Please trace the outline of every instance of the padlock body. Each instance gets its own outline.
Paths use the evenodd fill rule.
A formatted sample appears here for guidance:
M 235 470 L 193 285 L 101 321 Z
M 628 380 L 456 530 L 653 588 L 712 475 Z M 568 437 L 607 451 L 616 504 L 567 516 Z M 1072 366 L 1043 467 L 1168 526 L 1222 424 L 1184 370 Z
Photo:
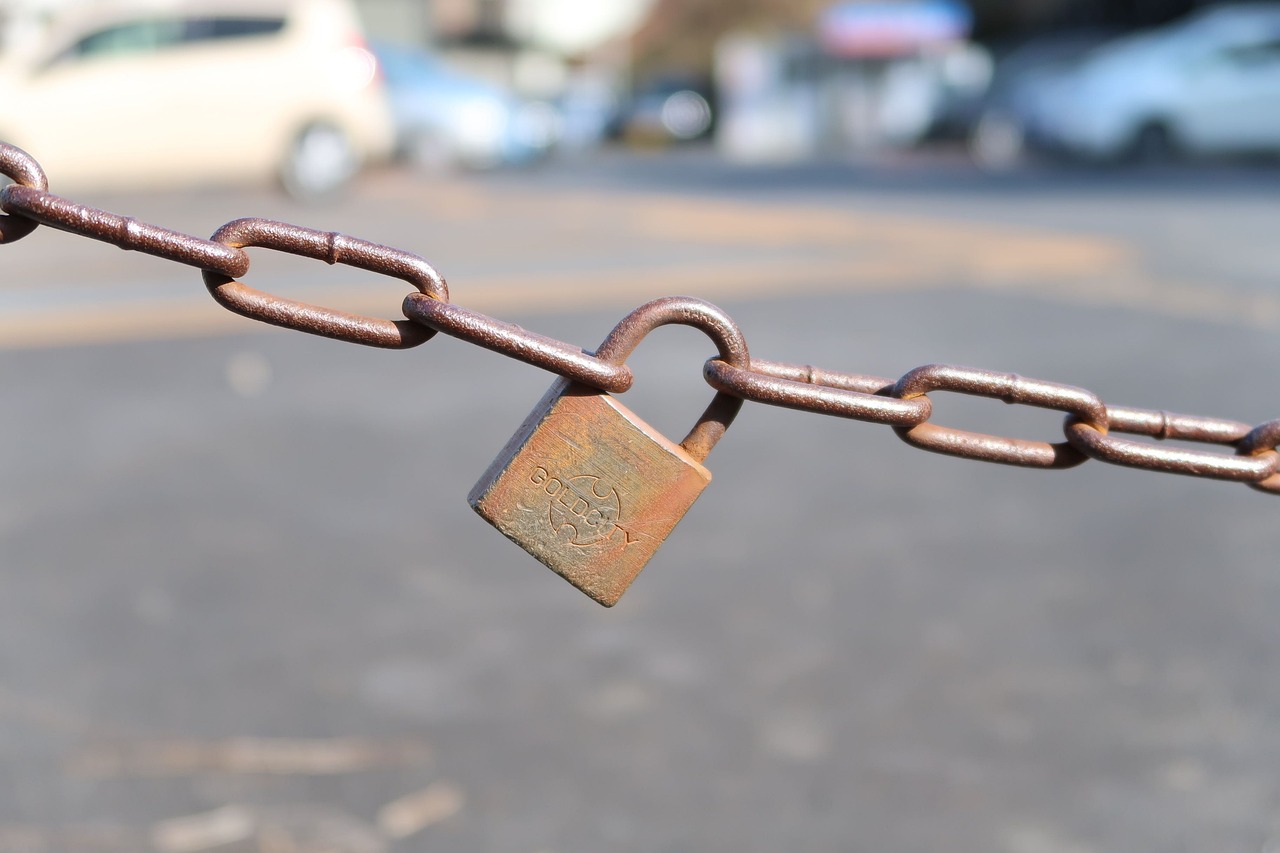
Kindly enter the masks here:
M 712 478 L 709 471 L 674 442 L 667 439 L 605 392 L 562 379 L 555 383 L 467 496 L 472 507 L 498 530 L 593 599 L 606 606 L 613 606 Z

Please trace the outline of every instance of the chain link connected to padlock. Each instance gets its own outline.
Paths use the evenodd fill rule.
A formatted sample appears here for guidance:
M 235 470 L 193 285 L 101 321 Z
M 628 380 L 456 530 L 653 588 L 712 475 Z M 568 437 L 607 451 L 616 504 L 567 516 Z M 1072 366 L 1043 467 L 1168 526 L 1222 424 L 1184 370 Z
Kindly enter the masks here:
M 554 383 L 468 495 L 469 504 L 490 524 L 583 592 L 606 607 L 614 605 L 712 479 L 702 463 L 740 409 L 743 400 L 719 391 L 680 445 L 669 440 L 606 392 L 562 377 Z M 744 368 L 750 361 L 745 341 L 728 316 L 711 304 L 691 298 L 669 297 L 639 307 L 620 322 L 597 351 L 595 357 L 621 365 L 651 330 L 665 324 L 688 324 L 703 329 L 716 343 L 721 359 Z
M 650 302 L 626 316 L 594 354 L 451 303 L 444 279 L 418 255 L 338 234 L 260 219 L 241 219 L 221 227 L 207 240 L 103 211 L 48 193 L 45 172 L 29 154 L 0 141 L 0 174 L 17 182 L 0 190 L 0 245 L 23 238 L 41 225 L 198 268 L 218 303 L 250 319 L 349 342 L 388 348 L 416 347 L 440 331 L 555 373 L 560 377 L 470 493 L 471 505 L 493 525 L 600 603 L 613 605 L 712 477 L 701 464 L 746 400 L 890 426 L 908 443 L 924 449 L 975 460 L 1030 467 L 1063 469 L 1091 459 L 1140 469 L 1245 483 L 1260 491 L 1280 495 L 1280 418 L 1253 427 L 1237 421 L 1104 404 L 1095 394 L 1073 386 L 980 369 L 935 364 L 911 370 L 899 380 L 752 359 L 739 327 L 720 308 L 690 297 L 671 297 Z M 634 378 L 624 361 L 652 328 L 671 323 L 694 325 L 713 338 L 719 353 L 703 366 L 704 377 L 718 393 L 688 436 L 678 445 L 660 435 L 612 397 L 629 389 Z M 248 246 L 258 246 L 401 278 L 417 289 L 403 300 L 404 321 L 369 318 L 276 297 L 239 283 L 249 270 Z M 934 425 L 928 392 L 945 390 L 1065 411 L 1065 442 L 1050 443 L 960 431 Z M 1229 447 L 1230 453 L 1153 445 L 1120 434 Z

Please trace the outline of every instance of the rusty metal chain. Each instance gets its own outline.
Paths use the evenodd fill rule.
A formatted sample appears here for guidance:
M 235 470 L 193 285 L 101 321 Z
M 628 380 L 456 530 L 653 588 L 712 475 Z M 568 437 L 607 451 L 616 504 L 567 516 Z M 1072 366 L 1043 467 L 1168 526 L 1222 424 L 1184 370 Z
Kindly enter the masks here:
M 703 365 L 704 378 L 719 394 L 687 441 L 709 449 L 743 400 L 891 426 L 903 441 L 922 449 L 968 459 L 1025 467 L 1068 468 L 1090 459 L 1133 468 L 1245 483 L 1260 491 L 1280 495 L 1280 418 L 1255 426 L 1229 420 L 1104 404 L 1095 393 L 1068 385 L 975 368 L 936 364 L 913 369 L 898 380 L 753 359 L 738 326 L 718 307 L 692 297 L 669 297 L 648 303 L 629 314 L 595 354 L 449 302 L 448 285 L 427 261 L 415 254 L 339 234 L 263 219 L 240 219 L 222 226 L 207 240 L 103 211 L 48 193 L 46 175 L 34 157 L 0 141 L 0 173 L 14 182 L 0 190 L 0 244 L 17 241 L 41 225 L 198 268 L 215 300 L 230 311 L 261 322 L 362 345 L 389 348 L 415 347 L 441 332 L 595 388 L 621 394 L 632 386 L 628 344 L 658 325 L 676 323 L 697 326 L 714 340 L 719 353 Z M 277 297 L 240 283 L 251 267 L 245 246 L 274 250 L 399 278 L 416 288 L 402 302 L 403 321 L 369 318 Z M 961 431 L 932 423 L 931 392 L 948 391 L 1065 412 L 1065 441 L 1052 443 Z M 1233 452 L 1164 447 L 1120 435 L 1218 445 Z

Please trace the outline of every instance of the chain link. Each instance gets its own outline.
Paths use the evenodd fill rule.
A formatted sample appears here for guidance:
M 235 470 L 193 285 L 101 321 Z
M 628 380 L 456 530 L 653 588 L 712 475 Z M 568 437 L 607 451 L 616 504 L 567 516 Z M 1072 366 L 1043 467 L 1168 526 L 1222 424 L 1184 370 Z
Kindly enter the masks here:
M 903 376 L 892 389 L 893 396 L 905 399 L 919 398 L 931 391 L 945 390 L 976 396 L 1000 399 L 1007 403 L 1062 410 L 1072 414 L 1105 434 L 1108 422 L 1106 407 L 1095 394 L 1072 386 L 986 370 L 948 365 L 929 365 L 914 369 Z M 896 427 L 896 433 L 907 443 L 922 449 L 964 458 L 1025 467 L 1066 468 L 1080 464 L 1088 458 L 1068 442 L 1048 443 L 968 432 L 926 422 L 913 427 Z
M 711 336 L 719 353 L 703 365 L 704 378 L 719 393 L 683 444 L 696 456 L 705 454 L 725 430 L 744 400 L 889 426 L 907 443 L 925 450 L 986 462 L 1040 468 L 1069 468 L 1091 459 L 1138 469 L 1247 483 L 1259 491 L 1280 495 L 1280 418 L 1253 427 L 1236 421 L 1103 404 L 1096 394 L 1073 386 L 987 370 L 938 364 L 915 368 L 896 380 L 751 358 L 740 328 L 720 308 L 692 297 L 661 298 L 630 313 L 594 353 L 451 303 L 446 282 L 421 256 L 344 235 L 262 219 L 240 219 L 222 226 L 207 240 L 96 209 L 49 193 L 43 168 L 24 151 L 0 141 L 0 173 L 16 183 L 0 188 L 0 244 L 14 242 L 41 225 L 198 268 L 215 300 L 229 310 L 260 322 L 363 345 L 391 348 L 415 347 L 441 332 L 610 393 L 626 392 L 634 380 L 625 360 L 650 329 L 669 323 L 693 325 Z M 402 279 L 416 288 L 402 300 L 403 321 L 370 318 L 274 296 L 241 284 L 251 265 L 245 247 L 272 249 Z M 1053 443 L 962 431 L 932 423 L 931 392 L 950 391 L 1065 412 L 1065 441 Z M 1154 445 L 1120 435 L 1230 447 L 1235 454 Z
M 1274 450 L 1263 450 L 1254 455 L 1245 455 L 1242 451 L 1234 456 L 1183 448 L 1164 448 L 1115 436 L 1073 417 L 1066 421 L 1065 430 L 1070 443 L 1088 457 L 1113 464 L 1146 470 L 1249 483 L 1260 483 L 1275 474 L 1280 457 Z M 1174 439 L 1239 448 L 1251 431 L 1248 425 L 1231 421 L 1112 406 L 1110 410 L 1110 432 Z
M 25 152 L 13 146 L 0 143 L 0 174 L 13 181 L 19 186 L 42 191 L 47 190 L 47 178 L 43 170 L 37 162 Z M 35 219 L 15 214 L 0 215 L 0 244 L 14 242 L 30 234 L 39 224 Z
M 898 427 L 915 427 L 927 421 L 932 413 L 932 402 L 925 396 L 910 399 L 899 399 L 889 396 L 895 385 L 895 381 L 872 376 L 837 373 L 812 367 L 752 359 L 748 367 L 739 367 L 717 359 L 710 359 L 704 367 L 705 379 L 716 389 L 756 402 Z
M 622 393 L 630 388 L 633 380 L 632 372 L 625 364 L 606 361 L 570 344 L 531 332 L 517 325 L 504 322 L 467 308 L 422 294 L 409 294 L 403 302 L 402 310 L 406 317 L 435 330 L 573 380 L 614 393 Z
M 238 248 L 223 243 L 198 238 L 84 205 L 32 187 L 12 185 L 0 190 L 0 207 L 12 216 L 17 216 L 73 234 L 112 244 L 126 251 L 135 251 L 205 270 L 215 271 L 231 277 L 244 275 L 249 266 L 248 256 Z
M 448 301 L 448 290 L 444 280 L 426 260 L 410 253 L 333 232 L 325 232 L 265 219 L 245 218 L 225 224 L 214 233 L 213 240 L 239 251 L 246 246 L 262 247 L 336 264 L 341 264 L 403 279 L 433 298 Z M 206 269 L 203 273 L 205 283 L 214 299 L 225 308 L 248 318 L 289 329 L 374 347 L 401 349 L 420 345 L 436 335 L 434 330 L 407 320 L 396 321 L 365 317 L 267 294 L 244 285 L 225 273 Z
M 1277 446 L 1280 442 L 1280 418 L 1262 424 L 1252 430 L 1236 444 L 1238 453 L 1252 455 L 1277 454 Z M 1258 490 L 1273 494 L 1280 494 L 1280 472 L 1255 481 L 1250 484 Z M 1280 462 L 1276 467 L 1280 471 Z

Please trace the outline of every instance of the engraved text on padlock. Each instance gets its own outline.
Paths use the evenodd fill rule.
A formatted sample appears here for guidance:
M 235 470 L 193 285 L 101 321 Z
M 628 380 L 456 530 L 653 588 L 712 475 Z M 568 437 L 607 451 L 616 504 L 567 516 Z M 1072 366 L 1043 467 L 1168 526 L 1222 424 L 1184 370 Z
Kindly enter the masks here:
M 508 537 L 596 601 L 612 607 L 710 481 L 711 473 L 682 447 L 661 435 L 607 393 L 561 379 L 551 388 L 467 497 L 475 510 Z
M 468 495 L 472 507 L 502 533 L 605 607 L 614 605 L 712 478 L 702 462 L 742 407 L 741 399 L 719 391 L 681 444 L 668 440 L 605 392 L 563 377 L 552 386 Z M 650 331 L 668 323 L 700 328 L 716 343 L 720 358 L 742 369 L 750 365 L 748 350 L 738 327 L 715 305 L 690 297 L 666 297 L 641 305 L 618 323 L 593 356 L 603 362 L 620 366 Z

